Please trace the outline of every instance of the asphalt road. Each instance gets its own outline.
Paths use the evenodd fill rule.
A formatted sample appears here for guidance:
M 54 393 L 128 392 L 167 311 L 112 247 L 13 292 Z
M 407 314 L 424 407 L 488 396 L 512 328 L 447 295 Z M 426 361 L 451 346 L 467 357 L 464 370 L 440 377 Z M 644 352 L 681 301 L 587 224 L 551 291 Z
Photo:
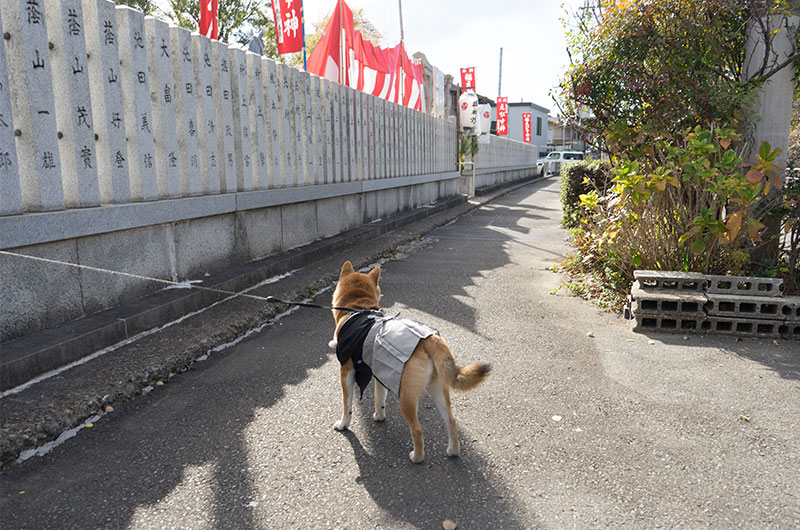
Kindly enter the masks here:
M 567 252 L 565 232 L 559 228 L 558 179 L 541 181 L 511 193 L 434 232 L 382 265 L 383 307 L 438 328 L 460 362 L 489 361 L 494 369 L 486 384 L 471 392 L 453 394 L 462 445 L 462 458 L 446 458 L 446 428 L 427 397 L 419 405 L 426 443 L 426 461 L 414 466 L 407 457 L 412 442 L 394 397 L 389 397 L 387 422 L 378 425 L 371 420 L 372 389 L 358 402 L 350 432 L 338 433 L 331 429 L 341 409 L 337 362 L 327 345 L 334 327 L 328 311 L 299 310 L 104 416 L 44 456 L 22 462 L 0 475 L 1 528 L 442 528 L 442 521 L 454 520 L 460 528 L 714 527 L 783 528 L 800 527 L 800 349 L 797 342 L 710 337 L 633 334 L 630 323 L 561 291 L 551 294 L 562 278 L 547 269 Z M 317 298 L 328 303 L 330 290 Z

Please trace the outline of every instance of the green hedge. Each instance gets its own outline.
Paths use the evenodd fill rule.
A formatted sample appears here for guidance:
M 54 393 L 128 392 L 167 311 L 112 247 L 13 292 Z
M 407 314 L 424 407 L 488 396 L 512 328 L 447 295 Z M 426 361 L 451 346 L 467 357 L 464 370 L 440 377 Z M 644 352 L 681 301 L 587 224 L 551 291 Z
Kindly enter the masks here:
M 596 188 L 601 197 L 610 183 L 610 179 L 602 163 L 598 160 L 582 160 L 565 163 L 561 169 L 561 201 L 563 214 L 561 222 L 564 227 L 570 228 L 578 225 L 580 214 L 580 195 L 585 194 Z

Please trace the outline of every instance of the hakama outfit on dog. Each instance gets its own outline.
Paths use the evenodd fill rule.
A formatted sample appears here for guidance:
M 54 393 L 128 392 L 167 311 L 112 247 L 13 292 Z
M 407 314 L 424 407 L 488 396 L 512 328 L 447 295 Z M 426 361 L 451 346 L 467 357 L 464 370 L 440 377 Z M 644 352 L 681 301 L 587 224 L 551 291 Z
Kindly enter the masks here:
M 336 356 L 342 366 L 351 358 L 355 369 L 355 378 L 362 395 L 372 376 L 398 397 L 403 368 L 421 339 L 438 334 L 438 330 L 409 319 L 401 319 L 396 316 L 384 317 L 371 313 L 355 313 L 342 325 L 337 336 Z

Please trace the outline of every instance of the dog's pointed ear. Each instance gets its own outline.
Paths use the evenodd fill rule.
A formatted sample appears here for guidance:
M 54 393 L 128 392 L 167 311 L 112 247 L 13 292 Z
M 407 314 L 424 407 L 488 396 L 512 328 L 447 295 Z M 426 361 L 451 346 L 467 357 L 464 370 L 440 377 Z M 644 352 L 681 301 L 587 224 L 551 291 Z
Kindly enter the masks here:
M 343 265 L 340 274 L 340 279 L 354 272 L 354 269 L 352 264 L 348 259 Z
M 376 285 L 378 285 L 379 280 L 381 272 L 380 266 L 377 266 L 371 270 L 368 274 L 369 277 L 373 279 Z

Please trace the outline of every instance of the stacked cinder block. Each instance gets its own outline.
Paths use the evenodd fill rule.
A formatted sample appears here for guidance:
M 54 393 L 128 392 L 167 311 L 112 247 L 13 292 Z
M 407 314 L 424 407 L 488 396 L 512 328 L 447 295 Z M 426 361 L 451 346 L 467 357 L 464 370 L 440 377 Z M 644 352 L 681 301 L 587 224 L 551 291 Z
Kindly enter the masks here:
M 631 291 L 631 303 L 632 315 L 636 320 L 635 332 L 651 331 L 673 333 L 704 332 L 730 334 L 740 336 L 774 338 L 778 337 L 800 339 L 800 297 L 784 297 L 782 293 L 782 280 L 773 278 L 718 276 L 693 273 L 662 271 L 634 271 L 636 280 Z

